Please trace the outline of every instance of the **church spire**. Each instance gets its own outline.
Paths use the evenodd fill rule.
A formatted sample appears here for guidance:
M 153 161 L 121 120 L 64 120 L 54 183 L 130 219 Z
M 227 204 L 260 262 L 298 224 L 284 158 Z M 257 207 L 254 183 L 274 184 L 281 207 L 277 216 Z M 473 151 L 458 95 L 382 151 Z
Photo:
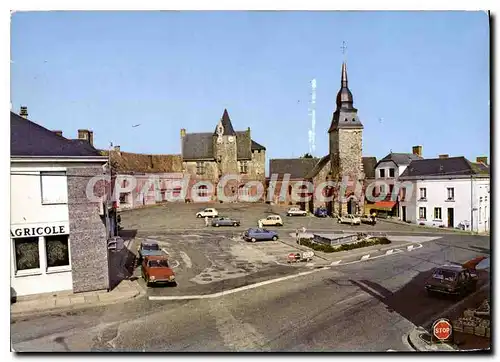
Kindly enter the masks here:
M 347 71 L 346 63 L 345 60 L 342 64 L 341 81 L 341 87 L 344 88 L 348 88 L 348 84 Z
M 348 87 L 347 66 L 345 60 L 342 64 L 341 79 L 341 87 L 337 95 L 336 103 L 337 105 L 337 109 L 354 109 L 353 104 L 353 97 L 351 92 Z

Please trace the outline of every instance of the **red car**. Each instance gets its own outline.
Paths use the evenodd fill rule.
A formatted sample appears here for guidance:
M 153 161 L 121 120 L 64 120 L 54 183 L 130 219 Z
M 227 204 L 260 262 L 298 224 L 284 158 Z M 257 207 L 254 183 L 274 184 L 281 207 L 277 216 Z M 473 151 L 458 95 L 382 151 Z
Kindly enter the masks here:
M 154 284 L 170 284 L 174 285 L 176 284 L 174 271 L 170 268 L 167 257 L 158 255 L 153 255 L 151 256 L 145 256 L 142 262 L 141 272 L 142 276 L 146 283 L 148 287 Z

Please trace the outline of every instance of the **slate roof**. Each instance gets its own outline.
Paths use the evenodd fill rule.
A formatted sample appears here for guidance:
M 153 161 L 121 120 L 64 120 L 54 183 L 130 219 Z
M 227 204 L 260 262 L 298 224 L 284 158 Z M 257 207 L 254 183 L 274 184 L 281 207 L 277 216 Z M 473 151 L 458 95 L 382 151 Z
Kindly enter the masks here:
M 111 162 L 113 170 L 119 173 L 178 173 L 182 172 L 182 160 L 181 155 L 156 155 L 111 151 Z M 100 151 L 103 156 L 108 156 L 109 151 L 104 150 Z
M 362 157 L 363 169 L 364 174 L 365 172 L 365 178 L 368 179 L 374 179 L 375 177 L 375 169 L 377 164 L 377 160 L 376 157 Z
M 425 159 L 413 160 L 400 177 L 400 179 L 407 178 L 437 176 L 457 177 L 461 176 L 480 175 L 489 175 L 489 169 L 485 166 L 475 165 L 462 156 L 460 157 L 452 157 L 444 159 Z
M 252 151 L 257 150 L 266 150 L 266 148 L 253 140 L 251 140 L 251 149 Z
M 246 130 L 248 131 L 237 132 L 236 134 L 237 150 L 237 158 L 238 160 L 251 159 L 251 141 L 250 130 Z
M 186 133 L 182 140 L 182 156 L 184 160 L 206 160 L 208 159 L 213 160 L 214 158 L 213 145 L 213 133 Z
M 390 153 L 383 158 L 378 162 L 392 161 L 398 166 L 400 166 L 409 165 L 411 161 L 416 160 L 422 159 L 423 158 L 419 156 L 412 153 Z
M 293 159 L 270 159 L 270 175 L 277 174 L 282 177 L 285 174 L 290 174 L 290 179 L 302 179 L 306 177 L 313 169 L 316 164 L 320 159 L 316 158 L 297 158 Z
M 213 145 L 214 137 L 212 133 L 186 133 L 182 140 L 182 156 L 185 161 L 210 160 L 215 160 Z M 240 131 L 236 132 L 237 152 L 237 160 L 247 160 L 251 159 L 251 154 L 253 150 L 265 150 L 265 147 L 250 139 L 250 130 L 245 131 Z
M 230 135 L 235 136 L 236 134 L 232 125 L 227 109 L 224 109 L 224 111 L 221 120 L 222 125 L 224 129 L 223 135 L 229 136 Z M 217 125 L 213 134 L 213 135 L 217 135 Z
M 89 142 L 82 140 L 70 140 L 58 135 L 51 131 L 12 112 L 10 113 L 11 143 L 11 156 L 28 156 L 65 157 L 90 157 L 101 156 L 100 152 L 92 146 Z
M 305 178 L 311 179 L 315 177 L 325 166 L 328 162 L 330 158 L 330 155 L 327 155 L 318 160 L 317 161 L 313 168 L 305 175 Z

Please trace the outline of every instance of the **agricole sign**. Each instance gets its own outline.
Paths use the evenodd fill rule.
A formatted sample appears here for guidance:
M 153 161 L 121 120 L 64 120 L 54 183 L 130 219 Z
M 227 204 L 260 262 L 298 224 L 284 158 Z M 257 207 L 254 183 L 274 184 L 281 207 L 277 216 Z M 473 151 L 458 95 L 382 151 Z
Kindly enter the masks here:
M 388 195 L 392 201 L 398 200 L 401 190 L 405 190 L 403 199 L 408 200 L 413 192 L 412 182 L 389 182 L 378 180 L 370 183 L 364 188 L 362 182 L 352 180 L 345 176 L 340 182 L 327 181 L 316 184 L 306 181 L 290 181 L 290 174 L 285 174 L 278 182 L 278 174 L 271 175 L 268 185 L 258 181 L 243 181 L 239 175 L 225 175 L 215 184 L 209 181 L 200 180 L 190 186 L 191 176 L 187 175 L 181 179 L 177 176 L 169 179 L 168 174 L 161 176 L 134 176 L 120 175 L 114 180 L 113 191 L 110 197 L 113 201 L 118 201 L 121 194 L 128 194 L 135 191 L 138 202 L 147 196 L 154 197 L 162 190 L 167 190 L 164 195 L 165 201 L 183 201 L 188 197 L 194 201 L 201 202 L 213 200 L 214 195 L 217 200 L 227 202 L 238 201 L 253 202 L 261 201 L 265 197 L 268 202 L 283 201 L 290 199 L 295 202 L 308 202 L 313 200 L 321 202 L 346 202 L 351 199 L 365 199 L 371 202 L 386 200 Z M 94 176 L 89 182 L 86 190 L 87 196 L 91 201 L 98 202 L 102 200 L 95 192 L 95 186 L 98 182 L 105 181 L 110 185 L 111 181 L 110 175 Z M 392 193 L 388 193 L 392 186 Z
M 54 235 L 62 235 L 67 234 L 66 227 L 63 225 L 58 225 L 56 226 L 47 226 L 27 227 L 11 228 L 11 237 L 15 238 L 16 237 L 26 237 Z

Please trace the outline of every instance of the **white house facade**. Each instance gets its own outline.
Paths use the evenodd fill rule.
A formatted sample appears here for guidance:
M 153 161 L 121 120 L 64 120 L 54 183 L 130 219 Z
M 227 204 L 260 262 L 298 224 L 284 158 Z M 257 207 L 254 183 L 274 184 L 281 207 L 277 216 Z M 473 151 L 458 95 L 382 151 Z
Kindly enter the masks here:
M 439 227 L 456 228 L 478 232 L 487 232 L 490 228 L 490 188 L 489 167 L 483 164 L 470 162 L 461 156 L 447 159 L 432 159 L 413 161 L 406 171 L 401 176 L 399 181 L 411 183 L 411 187 L 406 188 L 405 196 L 400 205 L 400 220 L 423 225 Z
M 102 157 L 87 141 L 69 140 L 32 122 L 27 119 L 11 112 L 11 222 L 10 227 L 11 261 L 11 297 L 68 290 L 76 292 L 109 289 L 106 223 L 102 216 L 102 201 L 89 199 L 86 194 L 86 188 L 92 178 L 103 173 L 103 167 L 107 161 L 107 157 Z M 100 182 L 96 186 L 100 191 L 104 191 L 104 183 Z

